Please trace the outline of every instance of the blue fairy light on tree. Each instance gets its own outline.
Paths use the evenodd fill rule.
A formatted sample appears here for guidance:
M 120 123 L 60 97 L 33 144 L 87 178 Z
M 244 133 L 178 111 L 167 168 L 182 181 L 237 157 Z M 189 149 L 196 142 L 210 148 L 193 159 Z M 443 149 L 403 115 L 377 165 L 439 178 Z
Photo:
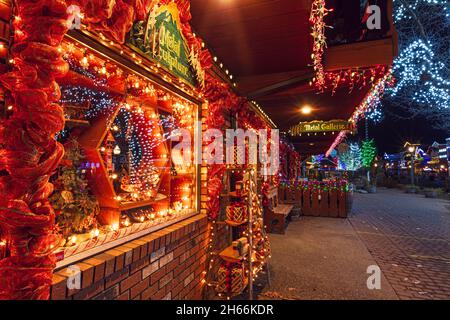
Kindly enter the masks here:
M 399 46 L 400 52 L 393 65 L 393 73 L 397 81 L 393 87 L 386 90 L 385 100 L 394 107 L 389 110 L 394 115 L 405 118 L 412 118 L 416 116 L 425 116 L 437 128 L 450 130 L 450 80 L 450 54 L 449 49 L 450 37 L 449 0 L 394 0 L 394 19 L 399 38 Z

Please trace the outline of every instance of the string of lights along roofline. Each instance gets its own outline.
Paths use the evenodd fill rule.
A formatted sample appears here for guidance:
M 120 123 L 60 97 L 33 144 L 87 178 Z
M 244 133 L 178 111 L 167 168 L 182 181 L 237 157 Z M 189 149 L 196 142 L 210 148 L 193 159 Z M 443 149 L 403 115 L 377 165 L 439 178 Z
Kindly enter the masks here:
M 230 80 L 231 83 L 232 81 L 232 85 L 235 89 L 238 85 L 237 81 L 233 81 L 234 77 L 230 72 L 219 59 L 216 55 L 214 55 L 213 60 L 216 65 L 217 66 L 221 69 Z M 274 128 L 277 128 L 277 126 L 273 121 L 262 108 L 256 101 L 252 100 L 253 101 L 250 101 L 253 106 Z M 202 42 L 202 48 L 205 48 L 206 46 L 205 42 Z M 208 47 L 207 49 L 211 52 L 214 52 Z M 195 37 L 195 32 L 194 35 Z
M 97 35 L 98 41 L 103 45 L 112 49 L 117 53 L 123 57 L 127 59 L 131 59 L 135 64 L 140 66 L 144 69 L 150 72 L 155 74 L 159 74 L 161 78 L 165 81 L 174 85 L 180 90 L 186 93 L 191 96 L 195 96 L 201 99 L 203 95 L 199 89 L 192 86 L 188 84 L 180 78 L 176 78 L 171 75 L 164 70 L 159 62 L 153 62 L 147 59 L 132 51 L 126 47 L 106 37 L 103 33 L 99 32 Z M 87 26 L 81 23 L 81 30 L 86 33 L 90 34 L 93 30 L 88 30 Z M 80 63 L 86 62 L 89 57 L 88 56 L 84 56 Z M 107 73 L 106 68 L 103 68 L 98 72 L 103 73 Z M 62 51 L 62 47 L 58 49 Z

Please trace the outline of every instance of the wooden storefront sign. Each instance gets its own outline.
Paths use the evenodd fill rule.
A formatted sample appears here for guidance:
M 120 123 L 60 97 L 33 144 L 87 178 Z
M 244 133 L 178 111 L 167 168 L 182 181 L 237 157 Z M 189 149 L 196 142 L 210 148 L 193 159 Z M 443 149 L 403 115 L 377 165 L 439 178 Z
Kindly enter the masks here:
M 298 136 L 302 134 L 313 133 L 335 132 L 344 131 L 353 131 L 354 127 L 352 123 L 348 121 L 342 120 L 333 120 L 329 121 L 322 121 L 302 122 L 290 128 L 290 134 L 293 136 Z

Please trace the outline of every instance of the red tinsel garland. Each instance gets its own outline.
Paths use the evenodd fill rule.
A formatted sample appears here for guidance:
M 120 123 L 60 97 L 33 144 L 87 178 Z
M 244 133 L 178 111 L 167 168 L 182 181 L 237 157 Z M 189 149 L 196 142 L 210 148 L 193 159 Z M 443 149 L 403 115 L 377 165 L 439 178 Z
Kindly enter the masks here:
M 60 91 L 55 79 L 63 76 L 68 72 L 69 66 L 62 58 L 57 48 L 67 30 L 67 7 L 64 1 L 52 0 L 42 1 L 16 0 L 17 17 L 14 21 L 15 35 L 11 53 L 14 70 L 0 76 L 0 82 L 9 92 L 13 107 L 11 116 L 0 124 L 0 142 L 3 147 L 0 151 L 0 170 L 7 173 L 0 177 L 0 224 L 9 245 L 10 256 L 0 261 L 0 299 L 48 299 L 55 259 L 51 251 L 57 247 L 58 236 L 55 231 L 55 213 L 48 200 L 48 196 L 53 192 L 53 186 L 49 181 L 49 177 L 58 165 L 64 154 L 63 146 L 54 140 L 54 135 L 64 128 L 64 116 L 62 108 L 56 103 L 60 98 Z
M 280 144 L 280 170 L 279 174 L 282 180 L 289 180 L 297 178 L 298 170 L 300 170 L 301 163 L 300 160 L 300 156 L 298 152 L 291 146 L 281 141 Z M 289 168 L 287 164 L 289 158 Z
M 236 110 L 241 106 L 243 101 L 235 95 L 232 92 L 228 86 L 207 74 L 204 94 L 209 103 L 208 108 L 209 113 L 206 122 L 207 128 L 221 128 L 225 125 L 224 112 L 232 110 Z M 218 216 L 220 209 L 220 193 L 222 189 L 222 182 L 226 167 L 224 164 L 214 164 L 208 166 L 208 185 L 207 190 L 209 199 L 207 204 L 208 214 L 210 219 L 215 220 Z

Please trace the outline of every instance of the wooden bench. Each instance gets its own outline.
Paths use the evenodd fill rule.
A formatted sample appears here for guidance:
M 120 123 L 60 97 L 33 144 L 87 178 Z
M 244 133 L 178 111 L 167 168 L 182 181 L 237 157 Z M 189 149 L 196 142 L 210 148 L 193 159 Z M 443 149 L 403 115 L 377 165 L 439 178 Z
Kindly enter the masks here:
M 269 233 L 273 233 L 284 234 L 288 224 L 294 205 L 286 204 L 280 204 L 278 201 L 278 189 L 274 187 L 269 190 L 268 195 L 269 205 L 265 207 L 264 211 L 267 230 Z

